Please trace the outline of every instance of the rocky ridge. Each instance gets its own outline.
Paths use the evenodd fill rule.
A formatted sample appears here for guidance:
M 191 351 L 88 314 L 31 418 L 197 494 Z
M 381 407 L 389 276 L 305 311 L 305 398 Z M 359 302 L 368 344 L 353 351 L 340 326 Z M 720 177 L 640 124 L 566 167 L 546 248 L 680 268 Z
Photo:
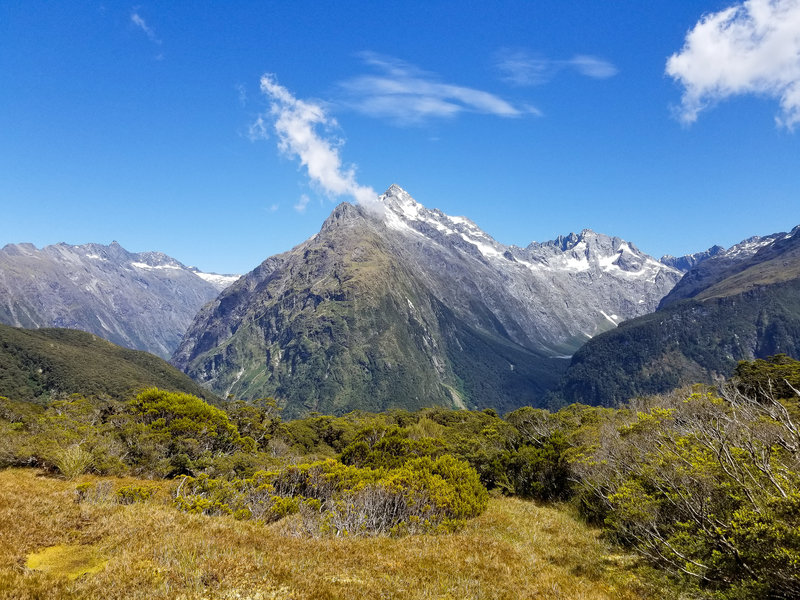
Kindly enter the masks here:
M 64 243 L 38 248 L 31 244 L 8 244 L 0 250 L 0 323 L 25 328 L 57 327 L 84 330 L 126 347 L 148 351 L 167 359 L 173 352 L 194 316 L 202 305 L 216 297 L 233 276 L 221 276 L 199 272 L 160 252 L 131 253 L 114 241 L 111 245 L 96 244 L 70 245 Z
M 590 341 L 575 354 L 562 384 L 562 401 L 614 405 L 638 395 L 662 393 L 690 383 L 711 383 L 731 375 L 738 360 L 750 360 L 783 353 L 795 357 L 800 356 L 800 225 L 790 232 L 750 238 L 695 265 L 662 301 L 654 313 L 633 319 Z

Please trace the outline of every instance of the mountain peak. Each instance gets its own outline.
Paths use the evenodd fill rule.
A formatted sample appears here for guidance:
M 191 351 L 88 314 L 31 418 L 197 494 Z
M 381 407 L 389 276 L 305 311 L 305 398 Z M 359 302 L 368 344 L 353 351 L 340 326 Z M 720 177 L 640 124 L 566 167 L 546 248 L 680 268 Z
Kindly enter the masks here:
M 397 195 L 404 194 L 408 195 L 409 193 L 396 183 L 392 183 L 386 191 L 384 195 Z
M 380 196 L 379 201 L 384 207 L 395 213 L 399 216 L 412 220 L 417 218 L 422 207 L 408 192 L 396 184 L 392 184 L 383 195 Z
M 363 215 L 359 208 L 347 202 L 343 202 L 336 206 L 329 216 L 323 223 L 320 232 L 324 232 L 347 225 L 357 219 L 363 218 Z

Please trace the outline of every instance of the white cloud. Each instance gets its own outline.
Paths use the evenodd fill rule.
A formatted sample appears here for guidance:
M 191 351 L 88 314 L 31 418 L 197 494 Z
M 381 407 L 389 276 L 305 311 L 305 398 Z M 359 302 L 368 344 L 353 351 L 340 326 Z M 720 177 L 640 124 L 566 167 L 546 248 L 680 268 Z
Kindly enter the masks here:
M 612 77 L 618 73 L 618 69 L 611 63 L 597 57 L 586 55 L 577 55 L 565 63 L 576 70 L 583 75 L 597 79 L 604 79 Z
M 715 103 L 736 95 L 751 94 L 773 97 L 779 100 L 781 111 L 775 121 L 790 129 L 800 121 L 800 0 L 749 0 L 719 12 L 706 15 L 688 32 L 682 49 L 667 60 L 666 73 L 683 85 L 684 89 L 678 116 L 686 124 L 694 122 L 701 111 Z
M 256 141 L 262 139 L 267 139 L 269 136 L 267 123 L 263 115 L 259 115 L 255 121 L 249 125 L 247 137 L 252 141 Z
M 304 213 L 310 200 L 306 194 L 302 194 L 297 202 L 294 206 L 295 210 L 300 213 Z
M 132 23 L 141 29 L 147 36 L 152 42 L 160 45 L 162 42 L 156 35 L 154 31 L 138 13 L 134 11 L 131 15 L 131 19 Z
M 289 157 L 297 158 L 306 169 L 309 178 L 331 196 L 350 196 L 359 203 L 370 208 L 376 208 L 378 194 L 370 187 L 357 183 L 354 166 L 344 167 L 338 152 L 342 142 L 329 134 L 327 137 L 319 132 L 319 128 L 331 129 L 336 127 L 336 121 L 328 115 L 320 104 L 295 98 L 287 89 L 279 84 L 274 75 L 266 74 L 261 79 L 261 90 L 270 100 L 270 114 L 278 140 L 279 149 Z M 302 212 L 309 201 L 303 195 L 295 208 Z M 259 117 L 261 123 L 257 129 L 264 129 L 263 117 Z
M 529 113 L 538 114 L 537 109 L 527 106 L 517 106 L 491 93 L 473 88 L 440 82 L 437 76 L 397 59 L 368 52 L 361 55 L 365 63 L 379 71 L 378 75 L 363 75 L 343 81 L 340 85 L 346 96 L 345 103 L 356 110 L 373 117 L 386 117 L 401 125 L 419 123 L 431 118 L 448 118 L 463 112 L 480 113 L 503 117 L 518 117 Z
M 618 69 L 610 62 L 595 56 L 585 55 L 576 55 L 568 60 L 555 60 L 531 54 L 524 50 L 514 50 L 504 49 L 498 52 L 495 65 L 500 72 L 503 80 L 516 86 L 528 86 L 544 84 L 552 78 L 558 72 L 564 69 L 572 69 L 585 76 L 597 79 L 604 79 L 612 77 L 618 73 Z

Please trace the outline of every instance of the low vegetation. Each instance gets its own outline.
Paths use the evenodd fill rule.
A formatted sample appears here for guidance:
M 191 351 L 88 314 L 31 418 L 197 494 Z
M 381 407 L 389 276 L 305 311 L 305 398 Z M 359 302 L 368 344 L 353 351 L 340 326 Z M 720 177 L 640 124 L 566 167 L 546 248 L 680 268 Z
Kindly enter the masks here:
M 242 590 L 260 590 L 257 597 L 376 597 L 670 597 L 734 599 L 800 597 L 800 362 L 778 355 L 770 360 L 740 363 L 730 381 L 717 388 L 699 386 L 663 396 L 636 399 L 617 409 L 574 404 L 555 412 L 525 407 L 501 417 L 494 412 L 432 409 L 310 417 L 285 423 L 271 398 L 251 404 L 232 401 L 216 408 L 191 395 L 150 388 L 125 401 L 71 396 L 40 405 L 0 398 L 0 515 L 7 567 L 0 571 L 0 589 L 22 589 L 18 597 L 47 597 L 49 585 L 61 595 L 96 595 L 104 585 L 120 596 L 176 597 L 247 597 Z M 86 562 L 64 566 L 51 556 L 86 556 Z
M 0 396 L 46 404 L 57 398 L 74 393 L 111 398 L 117 400 L 129 398 L 134 390 L 152 386 L 190 393 L 211 402 L 220 400 L 165 361 L 149 353 L 121 347 L 87 332 L 70 329 L 49 328 L 29 330 L 0 324 Z
M 599 530 L 584 525 L 567 510 L 506 497 L 493 497 L 482 515 L 468 521 L 459 531 L 445 535 L 311 537 L 300 533 L 300 515 L 296 514 L 268 524 L 226 516 L 214 517 L 178 511 L 172 506 L 172 482 L 145 481 L 84 475 L 76 483 L 45 476 L 33 469 L 5 469 L 0 475 L 0 598 L 71 600 L 80 598 L 125 599 L 224 598 L 309 600 L 314 599 L 468 599 L 583 598 L 588 600 L 663 599 L 663 590 L 648 583 L 634 565 L 636 557 L 620 551 L 601 538 Z M 132 503 L 118 503 L 116 490 L 134 485 L 152 489 L 150 498 Z M 86 497 L 77 503 L 76 485 L 89 489 Z M 41 557 L 39 565 L 28 565 L 30 556 Z

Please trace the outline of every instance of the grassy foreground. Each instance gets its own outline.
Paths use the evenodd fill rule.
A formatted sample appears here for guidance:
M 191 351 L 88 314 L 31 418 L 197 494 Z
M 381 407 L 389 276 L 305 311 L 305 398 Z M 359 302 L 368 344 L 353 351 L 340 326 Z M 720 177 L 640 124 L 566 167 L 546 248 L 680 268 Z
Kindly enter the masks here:
M 207 517 L 179 512 L 170 505 L 165 483 L 85 476 L 77 483 L 56 479 L 30 469 L 0 470 L 0 598 L 104 598 L 255 598 L 413 598 L 554 598 L 611 599 L 663 597 L 663 592 L 646 585 L 637 575 L 630 556 L 615 554 L 598 537 L 598 532 L 578 522 L 565 511 L 511 498 L 492 498 L 487 511 L 454 535 L 335 539 L 293 536 L 291 522 L 282 521 L 266 527 L 225 517 Z M 152 486 L 155 493 L 147 502 L 123 505 L 111 501 L 113 489 L 132 484 Z M 92 489 L 108 489 L 109 493 L 77 503 L 75 488 L 79 482 L 92 482 Z

